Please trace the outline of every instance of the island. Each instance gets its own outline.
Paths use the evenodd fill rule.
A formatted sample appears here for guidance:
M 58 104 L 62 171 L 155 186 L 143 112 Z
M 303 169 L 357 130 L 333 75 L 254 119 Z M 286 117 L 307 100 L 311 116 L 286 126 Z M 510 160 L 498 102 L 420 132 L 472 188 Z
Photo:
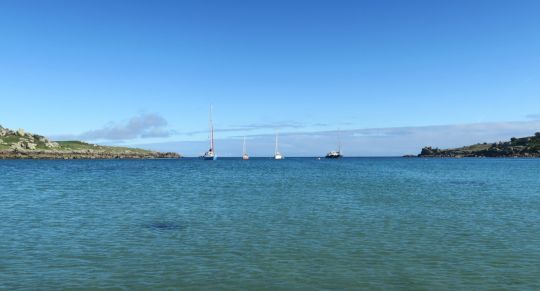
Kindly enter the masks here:
M 23 129 L 15 130 L 8 129 L 0 126 L 0 159 L 165 159 L 163 158 L 174 159 L 181 158 L 181 155 L 171 152 L 165 153 L 135 148 L 97 145 L 80 141 L 52 141 L 41 135 L 25 132 Z
M 421 152 L 417 157 L 428 157 L 451 158 L 476 157 L 508 157 L 531 158 L 540 158 L 540 132 L 536 132 L 534 136 L 519 138 L 512 138 L 508 141 L 492 143 L 484 143 L 451 149 L 441 149 L 429 147 L 424 147 Z M 409 154 L 405 157 L 411 157 Z

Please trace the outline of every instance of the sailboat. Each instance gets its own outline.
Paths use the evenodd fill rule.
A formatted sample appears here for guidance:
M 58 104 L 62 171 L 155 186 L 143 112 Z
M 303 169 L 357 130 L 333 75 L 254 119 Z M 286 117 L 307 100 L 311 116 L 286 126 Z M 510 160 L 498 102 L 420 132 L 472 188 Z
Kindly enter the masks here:
M 243 152 L 242 159 L 245 160 L 249 160 L 249 157 L 246 151 L 246 140 L 244 136 L 243 145 Z
M 210 148 L 201 158 L 205 160 L 216 160 L 217 156 L 215 152 L 214 137 L 214 130 L 212 116 L 212 112 L 213 110 L 211 105 L 210 110 L 209 119 L 210 135 L 209 140 L 210 138 Z
M 341 140 L 339 130 L 338 133 L 338 150 L 336 151 L 332 151 L 326 154 L 325 158 L 330 159 L 338 159 L 343 157 L 341 150 Z
M 278 137 L 278 133 L 276 133 L 276 139 L 275 148 L 275 152 L 274 159 L 276 160 L 280 160 L 284 159 L 284 158 L 280 152 L 279 151 L 279 145 L 278 141 L 279 141 Z

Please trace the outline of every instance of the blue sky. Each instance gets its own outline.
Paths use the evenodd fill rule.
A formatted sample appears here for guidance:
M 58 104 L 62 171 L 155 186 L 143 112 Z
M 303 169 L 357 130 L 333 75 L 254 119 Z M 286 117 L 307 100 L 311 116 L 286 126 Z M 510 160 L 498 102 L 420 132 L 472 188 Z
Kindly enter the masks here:
M 196 155 L 206 150 L 208 107 L 214 105 L 218 155 L 238 155 L 241 150 L 241 136 L 248 136 L 248 147 L 253 155 L 272 155 L 275 130 L 282 132 L 283 151 L 287 155 L 321 155 L 335 147 L 336 129 L 342 129 L 344 151 L 349 155 L 396 155 L 416 152 L 424 145 L 447 147 L 476 142 L 493 141 L 540 131 L 540 22 L 538 1 L 121 1 L 4 1 L 0 5 L 0 124 L 6 127 L 20 128 L 61 139 L 75 138 L 106 144 L 135 145 Z

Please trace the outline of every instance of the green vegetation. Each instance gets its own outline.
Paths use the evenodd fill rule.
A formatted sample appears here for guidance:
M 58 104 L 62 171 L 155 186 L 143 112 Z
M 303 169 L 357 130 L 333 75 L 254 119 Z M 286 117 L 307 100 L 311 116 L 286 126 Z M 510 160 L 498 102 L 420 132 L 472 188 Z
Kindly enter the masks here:
M 493 143 L 485 143 L 451 149 L 441 149 L 429 147 L 423 148 L 419 156 L 422 157 L 540 157 L 540 132 L 536 132 L 534 136 L 519 138 L 511 138 L 510 141 Z
M 483 143 L 479 144 L 477 144 L 454 149 L 452 150 L 457 150 L 470 151 L 474 152 L 475 151 L 487 150 L 488 149 L 491 147 L 491 144 Z
M 72 150 L 76 151 L 83 150 L 94 150 L 116 152 L 125 152 L 127 151 L 139 153 L 151 153 L 152 151 L 142 149 L 125 147 L 105 146 L 98 145 L 87 143 L 80 141 L 56 141 L 59 145 L 58 150 Z
M 510 142 L 512 147 L 513 146 L 522 146 L 532 148 L 530 149 L 540 150 L 540 132 L 536 132 L 535 136 L 523 138 L 512 138 Z

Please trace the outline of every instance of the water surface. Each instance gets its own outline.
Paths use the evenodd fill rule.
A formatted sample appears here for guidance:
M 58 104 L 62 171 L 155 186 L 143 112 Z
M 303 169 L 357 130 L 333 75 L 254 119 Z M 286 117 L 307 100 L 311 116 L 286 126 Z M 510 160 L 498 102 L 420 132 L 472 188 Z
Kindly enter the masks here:
M 289 159 L 278 161 L 268 159 L 203 161 L 199 159 L 132 161 L 0 161 L 0 289 L 131 288 L 238 289 L 393 289 L 397 288 L 444 289 L 540 288 L 540 160 L 518 159 L 460 159 L 347 158 L 340 160 Z

